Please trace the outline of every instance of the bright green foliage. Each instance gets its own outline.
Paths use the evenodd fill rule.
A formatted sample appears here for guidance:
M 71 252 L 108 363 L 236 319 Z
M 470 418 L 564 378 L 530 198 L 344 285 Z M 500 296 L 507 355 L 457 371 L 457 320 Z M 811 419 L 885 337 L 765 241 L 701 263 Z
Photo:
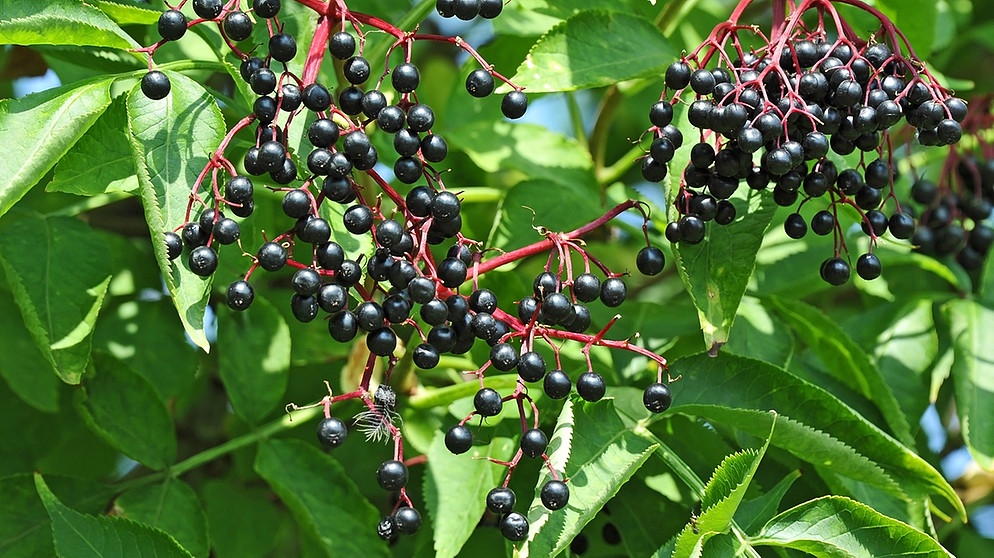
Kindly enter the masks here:
M 581 12 L 556 26 L 536 42 L 513 78 L 516 83 L 530 91 L 546 92 L 569 91 L 609 85 L 628 79 L 658 75 L 669 63 L 675 53 L 658 29 L 644 18 L 624 13 L 590 10 Z M 614 42 L 612 37 L 622 33 L 628 38 L 622 43 Z
M 224 134 L 224 124 L 216 104 L 209 94 L 196 82 L 179 74 L 169 73 L 173 91 L 163 102 L 155 102 L 145 97 L 137 87 L 128 96 L 129 131 L 145 212 L 157 259 L 184 326 L 194 343 L 207 350 L 208 344 L 203 328 L 203 315 L 211 282 L 195 275 L 178 260 L 171 264 L 166 258 L 164 241 L 158 241 L 171 223 L 184 223 L 190 185 L 194 183 L 207 161 L 208 154 L 217 146 Z
M 985 411 L 994 401 L 994 365 L 986 354 L 994 339 L 989 325 L 994 317 L 994 310 L 974 302 L 953 300 L 947 303 L 944 308 L 950 327 L 953 340 L 953 376 L 958 404 L 958 409 L 964 437 L 975 459 L 986 468 L 994 467 L 994 435 L 991 415 Z
M 195 491 L 188 485 L 179 479 L 168 479 L 161 484 L 144 486 L 125 492 L 115 500 L 115 506 L 123 517 L 160 529 L 168 533 L 195 557 L 207 557 L 209 549 L 206 517 Z
M 489 446 L 477 446 L 468 454 L 472 460 L 467 464 L 463 456 L 455 456 L 445 448 L 443 432 L 437 432 L 427 453 L 430 464 L 425 475 L 425 502 L 431 513 L 434 527 L 434 545 L 435 555 L 441 557 L 455 557 L 474 531 L 486 508 L 485 499 L 488 492 L 503 482 L 503 468 L 489 462 L 486 458 L 507 459 L 515 449 L 511 439 L 499 438 L 492 441 Z
M 221 378 L 229 395 L 233 409 L 248 422 L 256 423 L 280 408 L 287 382 L 290 363 L 291 340 L 288 325 L 275 309 L 266 300 L 259 300 L 254 304 L 252 313 L 237 313 L 226 308 L 219 309 L 220 323 L 223 333 L 218 340 L 218 354 L 221 365 Z
M 15 100 L 0 101 L 0 135 L 11 140 L 6 156 L 0 164 L 0 172 L 5 177 L 0 186 L 0 215 L 5 214 L 69 149 L 86 131 L 110 104 L 110 87 L 113 80 L 105 77 L 98 77 L 83 83 L 74 84 Z
M 611 402 L 585 403 L 577 398 L 565 406 L 550 442 L 549 451 L 551 462 L 558 468 L 564 468 L 571 485 L 570 499 L 567 508 L 549 513 L 537 496 L 530 506 L 528 515 L 534 534 L 521 552 L 530 556 L 553 556 L 565 549 L 572 539 L 650 456 L 656 446 L 634 433 L 625 429 L 621 418 Z M 541 475 L 535 490 L 537 494 L 545 482 L 551 478 L 547 473 Z
M 950 556 L 948 552 L 929 536 L 905 524 L 887 517 L 867 506 L 843 497 L 830 496 L 807 502 L 785 511 L 770 521 L 758 536 L 751 540 L 752 544 L 760 546 L 780 546 L 804 551 L 815 555 L 830 556 L 872 556 L 876 557 L 905 556 Z
M 340 552 L 349 555 L 382 556 L 387 554 L 386 545 L 377 538 L 370 526 L 379 521 L 376 511 L 360 494 L 355 484 L 336 461 L 322 454 L 314 445 L 296 441 L 272 441 L 261 445 L 254 466 L 257 473 L 268 482 L 273 489 L 290 508 L 302 528 L 319 543 L 323 553 L 330 556 Z
M 110 280 L 110 270 L 106 260 L 87 257 L 92 254 L 102 254 L 107 251 L 102 239 L 86 225 L 75 219 L 31 217 L 11 222 L 0 229 L 0 262 L 24 322 L 51 368 L 67 383 L 79 383 L 89 359 L 92 332 Z M 69 265 L 75 271 L 68 275 L 56 274 L 55 269 L 63 265 Z M 31 374 L 30 369 L 18 373 Z
M 120 518 L 112 518 L 82 514 L 65 506 L 49 489 L 41 475 L 35 474 L 35 483 L 40 497 L 51 519 L 56 552 L 61 556 L 85 557 L 91 556 L 96 558 L 150 556 L 187 557 L 192 555 L 166 533 L 143 524 Z

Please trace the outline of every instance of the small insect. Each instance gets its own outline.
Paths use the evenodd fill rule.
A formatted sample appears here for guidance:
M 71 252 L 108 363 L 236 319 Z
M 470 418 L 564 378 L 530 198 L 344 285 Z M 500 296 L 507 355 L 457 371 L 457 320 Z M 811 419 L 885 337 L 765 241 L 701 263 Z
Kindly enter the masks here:
M 368 408 L 354 416 L 354 423 L 358 430 L 364 433 L 367 441 L 385 442 L 391 439 L 391 426 L 396 426 L 402 422 L 400 415 L 396 411 L 397 396 L 391 387 L 384 385 L 379 385 L 374 393 L 373 400 L 373 408 Z

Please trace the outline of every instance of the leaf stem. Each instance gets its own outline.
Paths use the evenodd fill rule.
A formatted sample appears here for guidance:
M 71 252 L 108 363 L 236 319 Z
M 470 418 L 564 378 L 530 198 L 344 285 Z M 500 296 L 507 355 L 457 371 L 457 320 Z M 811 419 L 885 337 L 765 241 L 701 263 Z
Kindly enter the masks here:
M 168 479 L 175 478 L 235 451 L 269 438 L 279 433 L 308 422 L 321 412 L 321 408 L 308 408 L 295 411 L 295 418 L 288 414 L 275 421 L 216 446 L 200 452 L 164 470 L 123 482 L 117 485 L 118 490 L 123 491 Z

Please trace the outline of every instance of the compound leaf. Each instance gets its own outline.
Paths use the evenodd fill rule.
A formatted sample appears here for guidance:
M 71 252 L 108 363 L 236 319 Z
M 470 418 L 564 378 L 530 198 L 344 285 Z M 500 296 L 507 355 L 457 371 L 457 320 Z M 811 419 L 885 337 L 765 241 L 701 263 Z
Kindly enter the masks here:
M 291 351 L 291 333 L 281 314 L 264 299 L 258 296 L 248 311 L 234 312 L 226 307 L 219 309 L 219 334 L 217 343 L 221 377 L 235 412 L 250 423 L 258 422 L 279 407 L 288 381 Z
M 943 476 L 913 451 L 892 438 L 826 391 L 770 364 L 732 355 L 722 355 L 712 358 L 702 354 L 678 360 L 671 365 L 672 375 L 682 374 L 694 382 L 674 382 L 671 386 L 674 404 L 671 410 L 733 425 L 756 436 L 765 436 L 770 430 L 771 414 L 758 409 L 772 409 L 778 413 L 777 428 L 770 443 L 820 467 L 824 467 L 837 473 L 881 488 L 897 495 L 914 499 L 937 494 L 948 501 L 959 513 L 963 513 L 963 504 Z
M 115 511 L 122 516 L 169 533 L 173 537 L 193 555 L 199 557 L 206 557 L 209 553 L 209 546 L 206 516 L 195 491 L 188 485 L 179 479 L 167 478 L 163 483 L 136 488 L 123 493 L 115 502 Z
M 43 2 L 26 2 L 19 0 L 0 0 L 0 44 L 36 45 L 41 44 L 109 47 L 120 49 L 140 48 L 140 45 L 99 9 L 85 3 L 71 0 L 47 0 Z
M 735 222 L 727 226 L 708 224 L 709 231 L 705 240 L 697 244 L 679 243 L 674 251 L 680 275 L 697 308 L 707 348 L 714 354 L 726 343 L 735 318 L 736 312 L 756 264 L 756 255 L 762 243 L 763 236 L 771 221 L 777 207 L 770 196 L 749 190 L 748 194 L 737 194 L 730 200 L 736 207 L 738 217 Z
M 92 430 L 102 437 L 113 447 L 129 457 L 154 469 L 164 469 L 175 459 L 177 444 L 172 417 L 149 382 L 128 368 L 124 363 L 109 355 L 95 351 L 93 366 L 96 372 L 85 380 L 76 400 L 77 407 Z
M 779 314 L 819 358 L 824 365 L 823 369 L 829 374 L 844 382 L 880 409 L 892 433 L 905 445 L 914 446 L 914 441 L 910 426 L 894 395 L 877 366 L 855 341 L 833 320 L 816 308 L 800 301 L 772 296 L 769 301 Z
M 79 382 L 89 360 L 93 328 L 111 278 L 110 260 L 99 256 L 106 253 L 106 246 L 101 237 L 82 221 L 73 218 L 29 216 L 9 223 L 0 229 L 0 263 L 26 326 L 45 358 L 63 381 L 74 385 Z
M 183 256 L 172 263 L 167 258 L 163 234 L 184 223 L 191 188 L 208 162 L 209 155 L 220 143 L 225 132 L 225 124 L 213 96 L 195 81 L 178 73 L 166 72 L 171 82 L 171 92 L 166 98 L 159 100 L 147 99 L 138 87 L 131 91 L 127 104 L 131 145 L 140 186 L 141 196 L 158 263 L 185 329 L 193 343 L 205 350 L 209 350 L 203 322 L 211 281 L 197 276 L 190 271 Z
M 571 493 L 566 508 L 552 512 L 546 509 L 538 496 L 534 499 L 527 514 L 530 524 L 530 538 L 520 550 L 520 556 L 554 556 L 563 551 L 583 528 L 647 460 L 657 446 L 626 427 L 612 400 L 603 400 L 596 403 L 586 403 L 574 397 L 561 414 L 547 450 L 553 465 L 566 479 Z M 552 477 L 545 469 L 537 482 L 535 493 L 539 494 L 542 487 Z
M 743 500 L 746 491 L 764 455 L 772 436 L 772 429 L 770 435 L 762 448 L 744 450 L 727 456 L 715 470 L 711 478 L 706 485 L 701 502 L 702 512 L 694 524 L 688 524 L 677 537 L 673 557 L 682 557 L 698 555 L 697 549 L 702 549 L 704 545 L 712 536 L 727 532 L 731 525 L 736 511 Z
M 6 138 L 4 157 L 0 158 L 0 176 L 6 177 L 0 184 L 0 215 L 4 214 L 53 167 L 93 124 L 104 110 L 111 104 L 110 88 L 114 78 L 101 77 L 26 96 L 20 99 L 8 99 L 0 101 L 0 136 Z M 18 5 L 44 5 L 44 2 L 21 2 L 5 0 Z M 0 14 L 5 12 L 0 4 Z
M 0 478 L 0 501 L 5 502 L 0 508 L 0 554 L 7 558 L 30 558 L 55 555 L 50 519 L 35 487 L 34 475 L 27 473 Z M 48 476 L 46 482 L 59 499 L 75 509 L 85 513 L 99 513 L 106 507 L 113 490 L 98 482 L 68 477 Z
M 124 95 L 116 99 L 57 164 L 52 180 L 46 187 L 46 191 L 57 191 L 86 196 L 112 192 L 130 192 L 138 189 L 138 180 L 135 174 L 134 160 L 128 138 L 120 132 L 127 128 L 127 116 Z
M 945 304 L 942 310 L 950 324 L 950 330 L 953 340 L 953 358 L 952 371 L 958 412 L 964 438 L 971 453 L 980 466 L 988 470 L 994 468 L 994 417 L 990 413 L 994 400 L 994 365 L 989 352 L 994 342 L 994 333 L 990 326 L 994 317 L 994 310 L 970 300 L 954 299 Z
M 365 498 L 340 464 L 310 444 L 297 440 L 273 440 L 263 444 L 259 449 L 255 462 L 255 471 L 263 477 L 291 510 L 300 526 L 305 529 L 319 542 L 328 556 L 389 556 L 388 549 L 371 527 L 376 525 L 380 519 L 378 512 Z
M 127 519 L 96 516 L 82 514 L 63 505 L 49 489 L 41 475 L 36 473 L 35 478 L 36 489 L 51 519 L 56 553 L 60 556 L 76 558 L 92 557 L 96 558 L 173 557 L 193 557 L 167 533 Z
M 512 79 L 515 84 L 530 91 L 541 92 L 569 91 L 610 85 L 624 80 L 659 75 L 677 54 L 660 30 L 648 20 L 630 13 L 591 10 L 582 12 L 555 26 L 536 42 Z
M 21 321 L 11 318 L 4 323 L 4 334 L 0 336 L 0 354 L 5 355 L 0 361 L 0 374 L 15 394 L 33 407 L 44 412 L 54 412 L 58 410 L 59 380 L 52 365 L 35 342 L 30 332 Z M 4 290 L 0 290 L 0 316 L 16 316 L 19 311 L 11 294 Z
M 486 508 L 485 499 L 488 492 L 500 484 L 505 469 L 489 461 L 488 457 L 505 460 L 510 458 L 515 448 L 511 439 L 500 437 L 492 439 L 486 447 L 478 445 L 465 455 L 454 455 L 444 446 L 444 432 L 437 432 L 428 451 L 428 465 L 424 480 L 425 503 L 432 520 L 435 556 L 448 558 L 456 556 L 473 533 Z
M 877 558 L 896 557 L 922 557 L 953 556 L 934 539 L 906 524 L 886 516 L 863 504 L 840 496 L 827 496 L 803 503 L 774 517 L 750 543 L 755 546 L 772 546 L 795 549 L 818 556 L 872 556 Z

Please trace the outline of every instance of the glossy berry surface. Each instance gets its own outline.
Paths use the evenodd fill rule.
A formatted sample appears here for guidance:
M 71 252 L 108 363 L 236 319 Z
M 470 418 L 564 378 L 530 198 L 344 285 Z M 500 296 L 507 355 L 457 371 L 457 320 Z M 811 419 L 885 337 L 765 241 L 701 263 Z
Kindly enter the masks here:
M 444 442 L 447 449 L 454 454 L 461 454 L 467 452 L 472 447 L 473 437 L 472 432 L 466 425 L 457 425 L 448 430 L 444 438 Z
M 499 526 L 501 534 L 510 541 L 517 542 L 524 540 L 528 537 L 529 525 L 527 518 L 523 515 L 517 512 L 511 512 L 504 517 L 500 522 Z
M 658 274 L 663 270 L 665 263 L 665 256 L 660 248 L 652 246 L 648 246 L 641 249 L 636 256 L 636 266 L 641 273 L 648 276 L 653 276 Z
M 322 446 L 328 449 L 336 448 L 342 444 L 346 439 L 348 432 L 346 424 L 341 420 L 335 417 L 331 417 L 320 420 L 317 429 L 317 437 Z
M 572 382 L 568 375 L 563 371 L 558 369 L 549 372 L 545 377 L 543 384 L 544 392 L 550 397 L 554 399 L 561 399 L 566 397 L 572 389 Z
M 540 492 L 540 497 L 544 506 L 550 510 L 557 510 L 561 509 L 567 505 L 569 498 L 569 489 L 567 485 L 560 480 L 549 480 L 543 486 Z
M 653 383 L 644 390 L 643 395 L 643 404 L 650 412 L 657 413 L 663 412 L 669 408 L 672 402 L 672 397 L 668 386 L 662 383 Z
M 500 394 L 495 390 L 491 388 L 483 388 L 477 392 L 474 398 L 474 404 L 476 411 L 480 416 L 487 417 L 495 416 L 500 413 L 503 403 Z
M 152 70 L 145 74 L 141 81 L 141 89 L 144 95 L 150 99 L 155 100 L 159 100 L 165 98 L 169 93 L 171 89 L 169 78 L 163 72 L 156 70 Z
M 512 489 L 504 487 L 498 487 L 490 490 L 486 497 L 486 506 L 489 511 L 496 514 L 501 515 L 509 513 L 513 510 L 516 500 L 516 495 Z
M 396 460 L 389 460 L 382 463 L 378 469 L 376 475 L 377 481 L 381 488 L 390 491 L 396 491 L 406 486 L 409 474 L 408 469 L 403 462 Z
M 544 452 L 548 443 L 548 439 L 545 433 L 540 429 L 535 428 L 525 431 L 522 435 L 520 446 L 525 456 L 534 458 L 541 456 Z
M 588 371 L 579 376 L 576 387 L 578 394 L 585 400 L 591 402 L 599 401 L 604 396 L 606 389 L 605 381 L 601 375 L 592 371 Z
M 168 41 L 177 40 L 184 36 L 187 30 L 187 23 L 186 16 L 181 12 L 177 10 L 167 10 L 160 15 L 157 26 L 159 34 L 162 38 Z

